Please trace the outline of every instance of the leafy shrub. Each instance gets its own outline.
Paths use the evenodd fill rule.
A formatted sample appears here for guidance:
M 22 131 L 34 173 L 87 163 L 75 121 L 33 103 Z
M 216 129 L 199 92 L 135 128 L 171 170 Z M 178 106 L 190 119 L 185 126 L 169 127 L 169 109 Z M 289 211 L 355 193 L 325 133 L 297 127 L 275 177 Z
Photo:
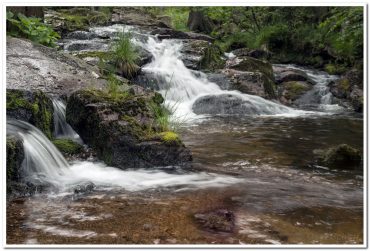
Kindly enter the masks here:
M 60 37 L 60 35 L 47 25 L 42 23 L 41 19 L 32 17 L 27 17 L 20 13 L 14 14 L 8 10 L 7 15 L 7 20 L 11 26 L 10 25 L 9 34 L 12 36 L 20 37 L 24 37 L 29 39 L 37 43 L 42 44 L 48 46 L 55 47 L 55 43 Z

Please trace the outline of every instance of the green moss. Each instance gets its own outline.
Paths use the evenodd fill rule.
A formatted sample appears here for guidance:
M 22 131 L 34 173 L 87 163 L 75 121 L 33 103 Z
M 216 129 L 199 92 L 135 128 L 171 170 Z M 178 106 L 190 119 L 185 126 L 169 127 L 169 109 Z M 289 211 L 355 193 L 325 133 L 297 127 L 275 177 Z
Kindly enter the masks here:
M 175 133 L 171 131 L 166 131 L 168 132 L 164 132 L 160 134 L 162 138 L 165 142 L 169 142 L 178 141 L 179 139 L 179 138 L 178 134 Z
M 71 9 L 63 9 L 58 12 L 60 19 L 64 21 L 64 25 L 66 30 L 70 31 L 79 30 L 86 30 L 92 25 L 102 25 L 108 23 L 110 19 L 111 14 L 109 12 L 97 11 L 93 11 L 87 8 L 73 8 Z
M 343 78 L 339 81 L 339 85 L 338 87 L 345 92 L 348 92 L 350 89 L 350 83 L 348 79 L 347 78 Z
M 109 52 L 99 51 L 87 51 L 85 52 L 81 52 L 76 55 L 78 57 L 82 59 L 88 57 L 97 57 L 101 59 L 107 60 L 110 59 L 111 55 Z
M 200 62 L 200 68 L 202 69 L 206 69 L 213 70 L 222 68 L 224 66 L 225 62 L 221 57 L 222 53 L 221 49 L 216 45 L 211 45 L 206 48 L 205 53 L 201 61 Z
M 39 91 L 34 91 L 27 94 L 27 92 L 22 90 L 7 90 L 7 95 L 6 106 L 7 110 L 15 110 L 21 109 L 28 110 L 32 115 L 29 122 L 34 125 L 42 131 L 50 140 L 52 136 L 53 125 L 53 121 L 52 115 L 53 109 L 51 101 L 43 92 Z
M 296 99 L 310 89 L 312 88 L 304 83 L 297 81 L 291 81 L 289 82 L 284 83 L 287 93 L 285 95 L 287 99 L 294 100 Z
M 326 64 L 324 67 L 325 71 L 330 74 L 333 75 L 338 75 L 343 74 L 346 70 L 347 69 L 343 66 L 334 64 Z
M 56 139 L 52 141 L 55 146 L 64 154 L 77 154 L 82 152 L 83 148 L 81 145 L 75 142 L 70 139 Z
M 6 173 L 7 181 L 17 181 L 19 178 L 19 170 L 24 157 L 24 155 L 22 143 L 19 139 L 16 138 L 11 136 L 7 136 L 6 141 Z

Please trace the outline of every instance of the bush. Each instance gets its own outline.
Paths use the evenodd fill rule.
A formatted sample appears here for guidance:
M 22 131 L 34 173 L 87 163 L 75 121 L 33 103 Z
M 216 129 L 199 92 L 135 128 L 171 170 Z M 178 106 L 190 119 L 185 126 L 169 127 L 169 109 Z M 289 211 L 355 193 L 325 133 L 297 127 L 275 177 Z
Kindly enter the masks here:
M 136 47 L 132 44 L 131 40 L 131 35 L 127 33 L 123 33 L 119 35 L 119 39 L 114 43 L 112 51 L 112 59 L 115 65 L 123 76 L 129 78 L 133 78 L 139 72 L 140 68 L 136 63 L 139 58 L 139 55 Z
M 42 23 L 41 19 L 32 17 L 27 17 L 20 13 L 14 14 L 8 10 L 6 18 L 10 25 L 9 30 L 9 35 L 19 37 L 24 37 L 29 39 L 37 43 L 42 44 L 48 46 L 55 47 L 55 43 L 60 37 L 60 35 L 47 25 Z

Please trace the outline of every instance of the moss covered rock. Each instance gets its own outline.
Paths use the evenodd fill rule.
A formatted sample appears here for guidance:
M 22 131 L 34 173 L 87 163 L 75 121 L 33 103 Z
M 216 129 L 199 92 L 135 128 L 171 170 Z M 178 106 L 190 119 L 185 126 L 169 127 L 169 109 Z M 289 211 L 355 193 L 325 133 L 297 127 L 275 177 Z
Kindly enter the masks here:
M 23 144 L 21 140 L 15 137 L 11 136 L 7 136 L 6 141 L 6 175 L 7 183 L 9 180 L 9 182 L 13 181 L 17 182 L 20 180 L 21 176 L 20 170 L 22 162 L 23 162 L 24 156 Z
M 352 69 L 344 74 L 342 77 L 337 80 L 330 83 L 330 90 L 334 97 L 338 98 L 338 99 L 348 103 L 353 107 L 354 111 L 359 112 L 363 112 L 363 72 L 355 69 Z
M 7 89 L 6 103 L 6 107 L 7 117 L 21 120 L 26 121 L 30 123 L 40 129 L 48 138 L 52 138 L 53 124 L 53 111 L 54 113 L 52 102 L 49 97 L 45 95 L 42 91 L 37 90 L 33 91 L 19 90 L 11 89 Z
M 271 99 L 275 99 L 277 98 L 275 82 L 272 66 L 269 62 L 250 57 L 246 56 L 236 57 L 231 59 L 226 62 L 226 67 L 229 69 L 236 70 L 242 72 L 246 72 L 259 73 L 260 79 L 263 83 L 263 88 L 265 93 L 265 97 Z
M 83 150 L 83 146 L 77 143 L 70 139 L 56 139 L 52 141 L 53 143 L 63 154 L 68 155 L 72 155 L 81 153 Z
M 308 91 L 312 89 L 312 85 L 309 83 L 305 81 L 288 81 L 290 82 L 285 82 L 279 86 L 278 90 L 279 94 L 280 101 L 285 104 L 292 104 L 292 102 L 296 100 Z
M 330 148 L 326 150 L 316 150 L 315 152 L 318 156 L 319 163 L 330 168 L 337 169 L 361 169 L 361 153 L 359 150 L 352 147 L 346 144 L 340 144 L 340 145 Z
M 164 100 L 157 97 L 159 95 L 152 92 L 139 95 L 135 95 L 128 93 L 113 96 L 106 92 L 94 90 L 81 90 L 72 94 L 68 99 L 66 113 L 67 121 L 86 143 L 95 149 L 99 157 L 108 164 L 121 168 L 145 168 L 155 166 L 180 165 L 188 165 L 191 160 L 191 155 L 179 139 L 174 140 L 173 137 L 166 137 L 167 134 L 162 137 L 156 137 L 162 132 L 163 128 L 157 121 L 156 113 L 152 108 L 161 109 L 160 104 Z M 168 144 L 169 141 L 173 142 L 176 141 L 176 144 Z

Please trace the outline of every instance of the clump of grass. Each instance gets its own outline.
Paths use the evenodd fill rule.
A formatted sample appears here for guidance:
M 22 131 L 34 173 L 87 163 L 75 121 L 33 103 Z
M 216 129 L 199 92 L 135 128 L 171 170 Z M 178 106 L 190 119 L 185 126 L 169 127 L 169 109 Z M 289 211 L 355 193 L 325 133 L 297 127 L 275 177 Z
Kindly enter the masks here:
M 136 63 L 139 58 L 139 55 L 136 47 L 132 44 L 131 40 L 131 35 L 128 33 L 121 33 L 118 40 L 113 44 L 112 53 L 111 52 L 113 62 L 121 74 L 125 77 L 130 79 L 137 75 L 140 70 L 140 68 Z
M 123 99 L 127 97 L 128 93 L 127 91 L 122 90 L 122 82 L 115 77 L 114 74 L 109 74 L 108 76 L 108 80 L 107 91 L 110 96 L 114 99 Z

